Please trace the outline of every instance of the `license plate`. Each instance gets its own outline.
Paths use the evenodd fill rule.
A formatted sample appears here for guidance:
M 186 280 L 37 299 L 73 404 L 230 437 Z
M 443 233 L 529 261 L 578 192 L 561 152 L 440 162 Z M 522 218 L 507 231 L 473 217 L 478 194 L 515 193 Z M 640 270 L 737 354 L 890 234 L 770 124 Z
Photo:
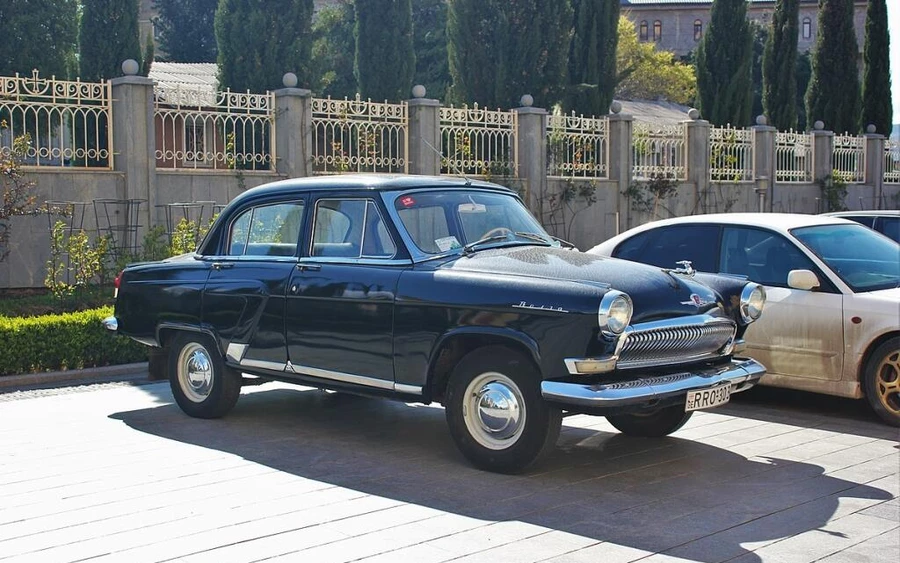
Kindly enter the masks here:
M 687 394 L 685 412 L 714 407 L 726 403 L 730 400 L 731 388 L 731 384 L 725 384 L 714 388 L 694 391 L 689 391 Z

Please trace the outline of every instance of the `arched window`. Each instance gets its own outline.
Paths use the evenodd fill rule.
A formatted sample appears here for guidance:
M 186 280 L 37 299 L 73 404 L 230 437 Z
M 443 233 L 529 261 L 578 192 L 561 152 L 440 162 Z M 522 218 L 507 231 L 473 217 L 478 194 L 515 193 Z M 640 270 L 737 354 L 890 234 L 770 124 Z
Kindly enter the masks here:
M 656 20 L 653 25 L 653 41 L 659 42 L 662 38 L 662 24 L 660 20 Z
M 703 24 L 701 20 L 697 19 L 694 23 L 694 40 L 697 41 L 701 40 L 703 28 Z
M 805 39 L 810 39 L 812 34 L 811 27 L 811 20 L 809 17 L 805 17 L 802 22 L 802 37 Z
M 642 41 L 646 41 L 648 38 L 648 24 L 646 20 L 641 21 L 639 28 L 639 39 Z

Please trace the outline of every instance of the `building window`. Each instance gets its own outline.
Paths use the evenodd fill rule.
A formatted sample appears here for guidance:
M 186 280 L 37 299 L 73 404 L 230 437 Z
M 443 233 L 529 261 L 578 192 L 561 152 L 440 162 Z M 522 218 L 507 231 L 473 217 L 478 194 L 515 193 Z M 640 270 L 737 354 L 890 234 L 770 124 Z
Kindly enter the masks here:
M 643 21 L 641 21 L 639 28 L 639 39 L 642 41 L 648 41 L 648 24 L 646 20 Z
M 662 38 L 662 24 L 660 20 L 656 20 L 653 25 L 653 41 L 659 42 Z
M 694 23 L 694 40 L 699 41 L 702 36 L 702 31 L 703 25 L 701 20 L 697 19 Z
M 810 39 L 812 34 L 811 29 L 811 20 L 808 16 L 802 20 L 802 37 L 805 39 Z

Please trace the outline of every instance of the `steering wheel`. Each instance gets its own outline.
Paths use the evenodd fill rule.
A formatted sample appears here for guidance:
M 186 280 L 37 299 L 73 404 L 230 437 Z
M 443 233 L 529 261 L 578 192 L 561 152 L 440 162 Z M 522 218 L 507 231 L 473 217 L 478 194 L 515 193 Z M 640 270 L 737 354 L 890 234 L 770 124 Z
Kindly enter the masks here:
M 479 239 L 483 239 L 495 236 L 507 236 L 514 235 L 514 233 L 511 229 L 504 227 L 496 227 L 489 230 L 482 235 Z

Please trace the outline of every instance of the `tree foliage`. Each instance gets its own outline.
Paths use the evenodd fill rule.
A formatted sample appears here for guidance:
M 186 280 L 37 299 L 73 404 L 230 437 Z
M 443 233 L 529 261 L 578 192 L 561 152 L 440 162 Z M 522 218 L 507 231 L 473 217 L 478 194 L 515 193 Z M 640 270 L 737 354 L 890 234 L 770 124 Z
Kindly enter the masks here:
M 77 69 L 72 66 L 78 34 L 77 23 L 78 0 L 3 0 L 0 4 L 0 75 L 11 76 L 16 73 L 30 76 L 32 70 L 37 69 L 45 78 L 54 75 L 63 79 Z
M 887 19 L 886 0 L 869 0 L 865 27 L 864 64 L 864 73 L 862 89 L 862 98 L 861 131 L 870 124 L 874 124 L 878 133 L 889 137 L 892 129 L 892 112 L 890 62 L 890 40 Z
M 797 83 L 795 79 L 797 72 L 797 54 L 799 0 L 777 0 L 769 35 L 765 45 L 762 69 L 763 97 L 763 108 L 770 125 L 782 130 L 797 128 Z
M 397 100 L 409 98 L 415 69 L 415 54 L 413 50 L 413 42 L 411 0 L 363 0 L 355 2 L 356 14 L 356 55 L 354 68 L 361 96 L 375 100 Z
M 770 32 L 769 28 L 756 21 L 751 19 L 749 21 L 751 33 L 753 39 L 752 48 L 752 62 L 751 69 L 752 92 L 751 117 L 754 121 L 757 116 L 764 114 L 763 97 L 763 70 L 765 46 L 768 41 Z
M 586 115 L 606 115 L 616 89 L 617 57 L 617 47 L 620 35 L 620 0 L 574 0 L 574 30 L 569 51 L 568 67 L 569 89 L 566 96 L 565 105 L 567 110 Z
M 214 19 L 219 0 L 152 0 L 160 15 L 153 21 L 158 31 L 160 49 L 166 61 L 188 63 L 217 62 L 217 46 L 215 34 Z
M 219 82 L 220 87 L 240 91 L 262 92 L 282 87 L 282 76 L 291 71 L 297 75 L 299 84 L 311 84 L 311 77 L 309 61 L 312 42 L 311 21 L 313 10 L 313 0 L 220 0 L 215 17 L 215 32 L 218 50 Z
M 416 70 L 414 82 L 425 86 L 428 98 L 443 99 L 450 83 L 450 78 L 448 62 L 446 29 L 447 23 L 447 3 L 443 0 L 416 0 L 412 6 L 413 29 L 414 35 L 414 48 L 416 56 Z
M 540 0 L 449 0 L 447 29 L 450 72 L 452 79 L 451 100 L 460 103 L 476 102 L 483 106 L 508 108 L 518 104 L 522 94 L 531 94 L 538 106 L 549 107 L 560 101 L 564 90 L 567 54 L 571 35 L 572 13 L 570 0 L 558 0 L 551 2 Z
M 699 94 L 699 108 L 704 118 L 716 125 L 734 124 L 745 125 L 750 123 L 752 104 L 752 88 L 751 73 L 752 69 L 753 39 L 746 13 L 746 0 L 714 0 L 711 9 L 710 23 L 700 43 L 697 54 L 697 78 Z
M 4 261 L 9 253 L 9 244 L 12 228 L 11 221 L 13 217 L 25 215 L 34 212 L 35 197 L 34 193 L 35 183 L 24 176 L 22 170 L 23 160 L 31 146 L 30 136 L 26 135 L 15 138 L 10 151 L 0 151 L 0 262 Z M 6 129 L 7 125 L 5 121 L 0 120 L 0 131 Z
M 355 43 L 347 39 L 353 37 L 355 25 L 355 14 L 353 5 L 349 3 L 324 7 L 315 15 L 312 27 L 313 40 L 311 62 L 313 66 L 311 87 L 320 95 L 335 98 L 352 98 L 357 92 L 357 82 L 353 70 L 355 55 Z
M 138 24 L 138 0 L 82 0 L 83 9 L 79 34 L 80 56 L 80 76 L 82 80 L 94 81 L 122 76 L 121 65 L 126 59 L 142 60 Z
M 657 50 L 654 43 L 639 41 L 634 22 L 622 15 L 618 21 L 617 78 L 616 96 L 625 99 L 663 100 L 683 104 L 691 103 L 695 98 L 697 89 L 696 78 L 693 67 L 676 60 L 672 52 Z
M 806 96 L 807 119 L 811 122 L 822 120 L 828 129 L 838 132 L 857 132 L 860 112 L 860 87 L 858 75 L 858 45 L 853 23 L 854 0 L 819 0 L 818 31 L 812 57 L 812 73 Z

